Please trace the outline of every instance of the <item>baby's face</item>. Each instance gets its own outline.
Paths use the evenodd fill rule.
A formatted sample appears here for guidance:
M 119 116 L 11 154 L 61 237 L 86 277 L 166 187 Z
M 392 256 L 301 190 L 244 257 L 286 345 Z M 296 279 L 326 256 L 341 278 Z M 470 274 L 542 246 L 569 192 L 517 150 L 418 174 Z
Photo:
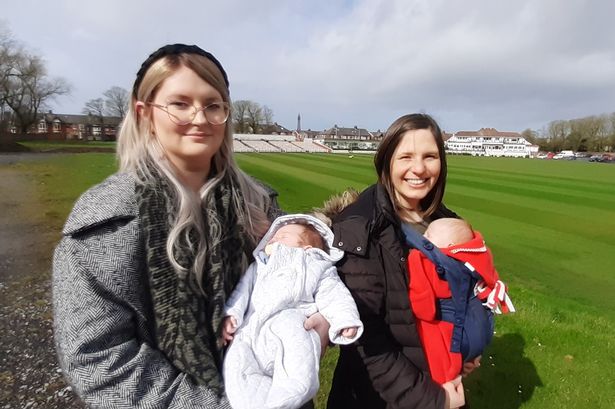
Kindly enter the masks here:
M 269 240 L 268 245 L 278 242 L 287 246 L 292 247 L 307 248 L 319 246 L 319 243 L 315 243 L 309 228 L 303 225 L 297 224 L 288 224 L 278 229 L 272 238 Z

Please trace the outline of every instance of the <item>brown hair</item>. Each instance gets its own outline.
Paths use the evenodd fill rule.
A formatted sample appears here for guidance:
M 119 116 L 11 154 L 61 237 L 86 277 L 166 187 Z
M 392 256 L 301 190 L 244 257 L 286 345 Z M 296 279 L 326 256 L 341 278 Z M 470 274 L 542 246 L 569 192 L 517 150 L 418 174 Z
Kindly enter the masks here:
M 328 247 L 325 240 L 315 227 L 309 224 L 300 223 L 305 227 L 304 236 L 307 242 L 312 243 L 314 247 L 327 251 Z
M 412 130 L 426 129 L 431 131 L 437 144 L 441 167 L 440 173 L 435 185 L 427 195 L 420 202 L 421 209 L 424 217 L 431 215 L 440 205 L 444 195 L 447 172 L 447 165 L 442 132 L 436 121 L 430 115 L 414 113 L 402 116 L 393 122 L 387 130 L 379 146 L 374 159 L 374 163 L 378 176 L 378 182 L 384 185 L 395 208 L 398 209 L 400 206 L 395 194 L 394 187 L 391 178 L 391 164 L 393 157 L 395 151 L 405 133 Z

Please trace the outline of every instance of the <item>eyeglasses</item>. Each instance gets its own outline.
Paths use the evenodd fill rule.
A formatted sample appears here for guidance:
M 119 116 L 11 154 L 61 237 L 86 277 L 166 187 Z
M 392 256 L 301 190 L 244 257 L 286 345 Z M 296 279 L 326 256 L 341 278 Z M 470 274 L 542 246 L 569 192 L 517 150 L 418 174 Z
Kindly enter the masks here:
M 228 103 L 224 102 L 215 102 L 200 108 L 185 102 L 176 101 L 178 102 L 171 102 L 166 105 L 161 105 L 149 102 L 149 105 L 159 108 L 167 113 L 171 121 L 178 125 L 187 125 L 193 122 L 198 112 L 202 111 L 208 123 L 212 125 L 221 125 L 227 122 L 230 112 L 230 108 Z

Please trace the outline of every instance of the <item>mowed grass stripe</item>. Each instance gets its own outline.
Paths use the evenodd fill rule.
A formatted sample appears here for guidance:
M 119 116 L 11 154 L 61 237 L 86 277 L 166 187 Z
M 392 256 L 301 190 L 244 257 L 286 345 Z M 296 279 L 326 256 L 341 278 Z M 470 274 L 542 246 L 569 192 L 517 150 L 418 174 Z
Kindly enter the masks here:
M 450 175 L 472 175 L 500 180 L 515 180 L 532 184 L 536 183 L 541 187 L 567 187 L 571 191 L 588 189 L 592 192 L 600 192 L 611 196 L 615 195 L 615 165 L 594 163 L 578 161 L 547 161 L 523 159 L 485 158 L 454 157 L 449 157 Z
M 244 157 L 251 158 L 269 163 L 274 162 L 279 165 L 286 165 L 301 170 L 313 171 L 322 174 L 334 176 L 338 178 L 365 184 L 374 179 L 374 172 L 365 165 L 365 160 L 350 158 L 341 155 L 309 154 L 289 154 L 285 155 L 275 154 L 245 154 Z
M 573 181 L 579 179 L 600 182 L 600 179 L 611 175 L 615 172 L 615 168 L 611 165 L 591 163 L 586 161 L 576 163 L 571 161 L 561 162 L 551 162 L 516 159 L 512 160 L 508 159 L 500 158 L 501 162 L 490 161 L 486 164 L 482 162 L 486 159 L 480 158 L 475 158 L 476 163 L 460 162 L 455 158 L 447 160 L 450 164 L 460 171 L 472 172 L 495 173 L 510 176 L 527 176 L 538 175 L 548 178 Z M 505 162 L 510 160 L 510 164 Z
M 276 189 L 279 194 L 279 203 L 284 210 L 294 212 L 302 212 L 309 211 L 315 206 L 320 206 L 333 192 L 340 192 L 350 187 L 360 190 L 366 186 L 366 182 L 350 180 L 323 174 L 311 169 L 297 167 L 278 163 L 277 158 L 265 157 L 257 155 L 237 155 L 238 162 L 244 171 Z
M 612 164 L 592 163 L 584 161 L 561 161 L 505 158 L 475 158 L 464 156 L 453 156 L 449 155 L 447 161 L 456 169 L 465 169 L 479 171 L 483 171 L 486 173 L 498 172 L 510 175 L 529 176 L 537 174 L 545 177 L 559 179 L 581 179 L 599 183 L 604 181 L 609 184 L 614 185 L 615 183 L 612 178 L 615 173 L 615 168 Z
M 465 199 L 461 198 L 457 200 L 469 200 L 467 196 L 474 197 L 474 203 L 481 202 L 480 208 L 492 214 L 501 213 L 506 216 L 521 220 L 553 227 L 559 230 L 569 228 L 572 224 L 575 232 L 582 230 L 589 232 L 591 238 L 592 232 L 599 232 L 608 238 L 615 229 L 615 191 L 609 195 L 595 194 L 578 194 L 578 184 L 582 183 L 576 180 L 574 185 L 569 184 L 563 184 L 558 192 L 541 192 L 536 190 L 521 188 L 517 185 L 504 182 L 498 184 L 486 179 L 461 177 L 451 174 L 450 182 L 447 186 L 447 201 L 454 200 L 454 195 L 466 195 Z
M 509 173 L 494 171 L 460 169 L 455 168 L 451 173 L 449 170 L 449 175 L 453 177 L 460 177 L 466 179 L 473 179 L 486 180 L 514 185 L 518 185 L 543 191 L 547 191 L 556 192 L 564 190 L 568 193 L 578 194 L 580 196 L 587 194 L 598 195 L 602 195 L 602 198 L 613 198 L 615 191 L 615 172 L 609 179 L 602 182 L 587 178 L 573 178 L 548 176 L 537 174 L 517 174 L 513 175 Z
M 374 180 L 376 175 L 370 175 L 366 172 L 364 177 L 354 177 L 355 175 L 342 169 L 329 172 L 326 168 L 324 169 L 318 165 L 318 161 L 306 162 L 301 160 L 302 158 L 298 156 L 296 160 L 287 160 L 295 155 L 290 155 L 270 156 L 248 155 L 238 158 L 242 165 L 247 164 L 269 170 L 291 174 L 298 180 L 309 182 L 315 182 L 322 186 L 327 187 L 333 190 L 337 189 L 341 186 L 350 186 L 365 185 L 370 179 Z M 352 177 L 339 176 L 343 174 L 354 176 Z
M 591 218 L 590 208 L 579 206 L 577 212 L 571 214 L 559 213 L 549 208 L 539 208 L 530 203 L 524 204 L 524 202 L 508 195 L 504 195 L 480 189 L 475 189 L 476 194 L 472 194 L 467 188 L 464 189 L 449 189 L 446 195 L 446 204 L 456 210 L 455 204 L 466 204 L 462 206 L 483 212 L 490 215 L 499 216 L 529 225 L 535 225 L 556 230 L 561 232 L 578 235 L 578 239 L 589 239 L 609 244 L 615 242 L 615 226 L 614 222 L 615 214 L 608 220 L 595 219 Z M 577 215 L 586 215 L 584 217 Z
M 581 184 L 565 186 L 561 185 L 556 189 L 552 188 L 542 189 L 537 182 L 534 188 L 528 187 L 528 183 L 512 183 L 509 181 L 492 178 L 468 177 L 467 176 L 451 175 L 446 187 L 465 188 L 477 188 L 485 190 L 491 193 L 506 193 L 517 196 L 524 199 L 544 201 L 547 206 L 551 206 L 552 203 L 558 204 L 581 205 L 591 209 L 611 211 L 615 206 L 615 196 L 612 192 L 610 195 L 593 190 L 588 187 L 583 189 Z
M 310 167 L 315 164 L 323 169 L 329 169 L 333 172 L 341 171 L 359 174 L 373 179 L 376 176 L 373 168 L 373 155 L 357 155 L 335 154 L 295 154 L 283 155 L 285 158 L 278 158 L 276 154 L 272 154 L 276 161 L 283 161 L 288 160 L 294 162 L 301 162 L 305 161 L 307 163 L 311 162 Z
M 513 189 L 503 189 L 503 191 L 488 190 L 483 186 L 474 185 L 466 186 L 460 184 L 447 187 L 447 192 L 463 194 L 474 197 L 477 200 L 483 200 L 483 198 L 487 198 L 491 200 L 507 204 L 509 203 L 530 208 L 530 214 L 526 215 L 528 220 L 534 221 L 534 209 L 540 209 L 559 214 L 564 217 L 568 217 L 573 214 L 581 223 L 586 224 L 597 223 L 602 224 L 609 224 L 615 229 L 615 205 L 610 207 L 596 208 L 591 200 L 567 203 L 563 201 L 554 200 L 550 194 L 546 194 L 541 196 L 527 195 L 521 195 Z
M 262 167 L 253 165 L 240 160 L 240 166 L 246 172 L 276 190 L 278 194 L 278 202 L 281 208 L 288 212 L 309 212 L 316 203 L 324 201 L 330 194 L 330 189 L 319 185 L 318 183 L 309 181 L 298 181 L 294 176 L 287 173 L 282 173 L 276 170 L 269 170 Z
M 615 275 L 612 267 L 615 263 L 615 242 L 607 243 L 579 238 L 577 234 L 566 233 L 556 229 L 523 223 L 498 215 L 487 214 L 471 205 L 464 207 L 460 205 L 454 208 L 472 222 L 475 228 L 483 233 L 486 243 L 492 249 L 496 266 L 503 280 L 514 287 L 515 285 L 533 289 L 545 294 L 550 294 L 595 306 L 608 316 L 615 317 L 615 299 L 612 295 L 615 279 Z

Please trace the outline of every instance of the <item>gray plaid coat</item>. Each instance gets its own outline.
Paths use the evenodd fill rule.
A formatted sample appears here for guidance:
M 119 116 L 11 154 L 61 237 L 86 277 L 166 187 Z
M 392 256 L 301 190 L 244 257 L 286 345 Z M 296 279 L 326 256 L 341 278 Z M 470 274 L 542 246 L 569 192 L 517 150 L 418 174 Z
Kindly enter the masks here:
M 76 392 L 91 408 L 230 408 L 226 398 L 219 402 L 213 392 L 204 387 L 196 385 L 190 378 L 176 369 L 155 346 L 155 324 L 144 266 L 144 250 L 138 209 L 135 199 L 135 182 L 131 175 L 118 173 L 83 194 L 76 204 L 63 229 L 63 237 L 56 249 L 53 262 L 54 336 L 60 364 L 66 377 Z

